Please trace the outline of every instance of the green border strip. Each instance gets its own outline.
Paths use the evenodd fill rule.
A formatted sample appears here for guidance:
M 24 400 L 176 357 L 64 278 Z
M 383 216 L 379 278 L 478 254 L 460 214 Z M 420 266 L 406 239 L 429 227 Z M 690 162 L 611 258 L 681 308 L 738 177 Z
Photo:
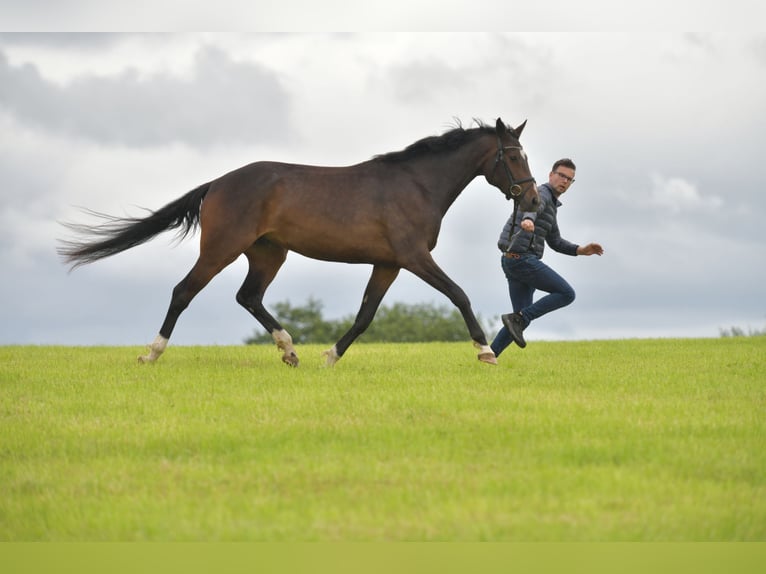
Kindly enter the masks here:
M 706 574 L 760 574 L 766 571 L 766 543 L 747 543 L 402 543 L 263 543 L 208 544 L 204 543 L 8 543 L 0 544 L 0 571 L 6 574 L 69 572 L 81 574 L 92 572 L 102 574 L 183 572 L 187 574 L 199 572 L 221 574 L 253 572 L 268 574 L 272 572 L 354 574 L 402 574 L 406 572 L 425 574 L 535 572 L 658 574 L 662 572 Z

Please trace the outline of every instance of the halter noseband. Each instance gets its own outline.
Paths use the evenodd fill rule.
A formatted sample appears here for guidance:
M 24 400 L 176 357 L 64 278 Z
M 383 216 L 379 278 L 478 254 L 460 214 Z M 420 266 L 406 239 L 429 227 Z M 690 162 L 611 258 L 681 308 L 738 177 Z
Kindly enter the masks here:
M 530 177 L 518 180 L 514 180 L 513 176 L 509 167 L 503 160 L 504 150 L 509 149 L 522 149 L 521 146 L 503 146 L 499 137 L 497 138 L 498 146 L 493 169 L 493 176 L 499 164 L 502 164 L 509 181 L 509 187 L 508 191 L 502 190 L 508 200 L 514 199 L 516 202 L 522 193 L 521 183 L 535 182 L 535 177 Z

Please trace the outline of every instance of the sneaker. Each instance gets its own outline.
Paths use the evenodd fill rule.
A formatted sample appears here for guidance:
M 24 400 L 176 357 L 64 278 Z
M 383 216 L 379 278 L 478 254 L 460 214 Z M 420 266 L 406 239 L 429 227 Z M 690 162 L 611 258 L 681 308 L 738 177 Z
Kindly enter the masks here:
M 526 345 L 523 335 L 523 331 L 525 327 L 523 317 L 518 313 L 501 315 L 502 322 L 509 331 L 514 341 L 520 348 L 524 348 Z

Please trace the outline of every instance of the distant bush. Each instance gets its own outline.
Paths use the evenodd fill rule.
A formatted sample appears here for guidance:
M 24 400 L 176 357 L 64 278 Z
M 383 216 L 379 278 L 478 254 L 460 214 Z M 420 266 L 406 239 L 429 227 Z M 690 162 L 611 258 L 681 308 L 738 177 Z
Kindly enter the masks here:
M 373 321 L 365 333 L 358 340 L 366 342 L 418 342 L 437 341 L 441 342 L 462 341 L 471 339 L 464 321 L 458 310 L 445 304 L 440 306 L 429 303 L 414 304 L 394 303 L 391 307 L 383 305 L 379 308 Z M 337 320 L 325 320 L 322 315 L 322 303 L 311 297 L 303 307 L 294 307 L 288 302 L 276 303 L 273 307 L 275 317 L 291 335 L 296 344 L 318 343 L 322 344 L 335 342 L 352 326 L 355 315 L 350 315 Z M 245 340 L 245 344 L 270 344 L 274 342 L 271 335 L 260 330 Z M 476 317 L 482 324 L 482 316 Z M 484 330 L 489 334 L 489 330 L 484 326 Z
M 746 331 L 739 327 L 734 326 L 728 329 L 720 329 L 720 335 L 725 338 L 730 337 L 753 337 L 766 336 L 766 328 L 762 329 L 754 329 L 750 328 Z

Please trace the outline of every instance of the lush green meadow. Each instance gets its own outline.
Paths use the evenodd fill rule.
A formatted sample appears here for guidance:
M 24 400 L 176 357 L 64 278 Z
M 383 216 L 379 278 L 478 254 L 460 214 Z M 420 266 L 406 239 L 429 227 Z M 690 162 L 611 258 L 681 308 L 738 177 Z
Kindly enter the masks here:
M 137 365 L 138 347 L 0 347 L 0 541 L 766 541 L 766 337 L 724 339 L 532 342 L 524 351 L 511 347 L 495 367 L 479 363 L 469 343 L 394 345 L 357 343 L 334 368 L 323 368 L 317 345 L 298 348 L 303 363 L 297 370 L 284 366 L 275 347 L 171 347 L 155 365 Z

